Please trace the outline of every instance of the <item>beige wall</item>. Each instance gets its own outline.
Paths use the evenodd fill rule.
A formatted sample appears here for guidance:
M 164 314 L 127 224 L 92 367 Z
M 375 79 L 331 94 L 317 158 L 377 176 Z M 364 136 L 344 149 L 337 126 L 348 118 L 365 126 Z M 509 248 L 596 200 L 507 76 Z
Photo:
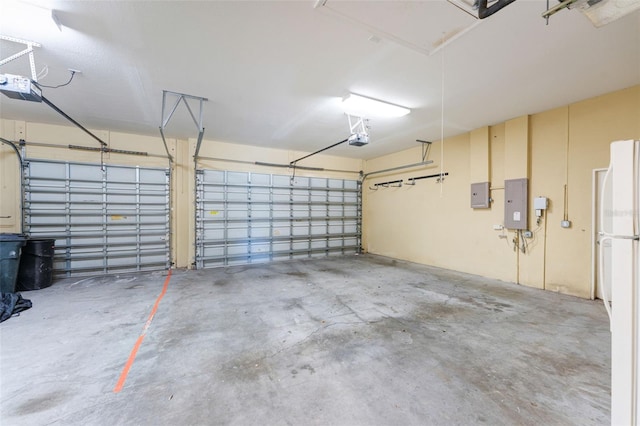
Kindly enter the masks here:
M 441 143 L 435 143 L 429 156 L 435 162 L 432 167 L 368 179 L 364 186 L 364 225 L 363 246 L 368 252 L 520 283 L 524 285 L 585 297 L 591 295 L 592 189 L 592 169 L 607 167 L 609 159 L 608 147 L 611 141 L 625 139 L 640 139 L 640 85 L 627 89 L 537 114 L 517 118 L 488 128 L 488 161 L 485 152 L 487 132 L 481 129 L 445 140 L 445 171 L 450 173 L 441 186 L 432 179 L 417 182 L 415 186 L 372 191 L 367 188 L 375 183 L 439 172 Z M 535 237 L 526 240 L 526 252 L 514 251 L 512 242 L 516 235 L 514 231 L 497 231 L 491 226 L 504 223 L 504 179 L 529 177 L 529 227 Z M 493 203 L 490 209 L 470 209 L 470 184 L 485 175 L 487 160 Z M 420 161 L 420 147 L 367 161 L 365 167 L 366 172 Z M 535 196 L 547 196 L 551 205 L 538 225 L 532 203 Z M 564 215 L 564 185 L 568 188 L 568 218 L 573 222 L 570 229 L 561 228 L 560 223 Z
M 374 190 L 367 189 L 377 182 L 415 177 L 440 172 L 441 143 L 433 143 L 429 157 L 434 164 L 371 177 L 363 184 L 363 247 L 366 252 L 462 271 L 588 298 L 591 292 L 591 177 L 593 169 L 608 166 L 608 145 L 612 140 L 640 138 L 640 86 L 631 88 L 552 110 L 512 119 L 444 140 L 444 172 L 450 173 L 441 185 L 434 179 L 419 180 L 415 186 Z M 175 160 L 172 171 L 172 256 L 177 267 L 190 267 L 194 256 L 194 165 L 195 139 L 181 140 L 169 139 L 169 149 Z M 0 119 L 0 136 L 12 140 L 26 139 L 26 157 L 100 163 L 100 153 L 68 149 L 69 144 L 95 147 L 98 143 L 77 128 Z M 287 168 L 256 166 L 255 161 L 285 164 L 307 153 L 285 150 L 245 146 L 205 140 L 201 148 L 199 165 L 204 168 L 282 174 L 291 173 Z M 504 179 L 528 177 L 530 205 L 536 195 L 550 198 L 550 206 L 539 226 L 531 204 L 529 211 L 529 228 L 535 236 L 527 241 L 526 254 L 513 249 L 514 231 L 493 230 L 493 225 L 503 224 L 504 207 Z M 322 176 L 354 179 L 358 175 L 346 171 L 373 171 L 421 161 L 421 152 L 419 147 L 366 161 L 319 154 L 306 160 L 303 165 L 344 171 L 297 171 L 297 176 Z M 165 151 L 161 138 L 95 130 L 112 148 L 148 152 L 148 157 L 117 154 L 106 154 L 103 161 L 114 164 L 168 167 Z M 10 148 L 0 144 L 0 232 L 19 232 L 19 172 L 15 154 Z M 470 209 L 470 183 L 487 178 L 491 183 L 492 208 Z M 567 229 L 559 227 L 564 214 L 564 185 L 568 188 L 568 215 L 573 227 Z M 54 146 L 36 146 L 32 142 Z
M 195 200 L 194 156 L 196 143 L 195 139 L 182 140 L 168 139 L 168 148 L 173 157 L 171 190 L 172 222 L 172 260 L 177 267 L 190 267 L 194 259 Z M 76 161 L 99 164 L 101 160 L 100 152 L 69 149 L 69 144 L 90 147 L 98 147 L 99 143 L 78 128 L 10 120 L 0 120 L 0 136 L 11 141 L 26 140 L 25 150 L 26 158 Z M 301 152 L 239 145 L 203 140 L 199 154 L 202 158 L 197 165 L 201 168 L 290 175 L 288 168 L 257 166 L 256 161 L 287 165 L 291 161 L 306 154 Z M 101 159 L 108 164 L 155 167 L 169 167 L 169 161 L 161 138 L 100 130 L 91 130 L 113 149 L 147 152 L 147 156 L 107 153 Z M 20 176 L 17 158 L 14 151 L 8 146 L 0 144 L 0 232 L 20 232 Z M 296 176 L 316 176 L 357 179 L 363 167 L 362 160 L 342 158 L 328 155 L 318 155 L 301 162 L 303 166 L 333 169 L 346 171 L 309 171 L 301 169 L 296 170 Z

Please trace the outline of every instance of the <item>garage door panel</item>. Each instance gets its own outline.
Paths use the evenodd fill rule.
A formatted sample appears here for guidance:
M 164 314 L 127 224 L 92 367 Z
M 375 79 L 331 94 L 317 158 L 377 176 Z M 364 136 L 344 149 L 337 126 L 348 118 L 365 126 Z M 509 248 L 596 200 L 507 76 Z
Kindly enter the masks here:
M 34 180 L 47 180 L 50 182 L 55 182 L 56 180 L 59 182 L 63 182 L 66 180 L 68 173 L 68 167 L 66 163 L 59 162 L 61 163 L 50 163 L 48 167 L 40 167 L 30 168 L 30 172 L 27 177 Z M 64 186 L 64 183 L 61 183 L 61 186 Z
M 227 173 L 227 177 L 226 182 L 230 184 L 247 184 L 248 182 L 249 176 L 247 173 L 239 172 L 234 172 L 230 171 L 228 172 Z
M 260 205 L 258 209 L 252 209 L 251 215 L 254 220 L 259 219 L 257 220 L 264 219 L 269 219 L 271 216 L 271 210 L 270 212 L 269 207 L 268 205 L 266 206 L 261 206 Z
M 273 175 L 272 180 L 274 186 L 283 187 L 289 187 L 290 185 L 290 180 L 291 180 L 290 176 L 282 175 Z
M 360 244 L 361 202 L 360 183 L 356 180 L 352 180 L 300 177 L 293 179 L 289 176 L 227 171 L 198 170 L 196 190 L 197 209 L 196 220 L 196 267 L 201 268 L 230 265 L 358 252 Z M 217 221 L 211 221 L 209 213 L 215 209 Z M 344 243 L 348 237 L 349 244 Z
M 205 229 L 203 237 L 207 240 L 222 240 L 226 237 L 225 236 L 224 230 L 218 229 Z
M 247 206 L 246 204 L 242 205 L 234 205 L 232 210 L 227 210 L 227 217 L 230 219 L 248 219 L 249 217 L 248 213 Z
M 264 254 L 268 254 L 270 251 L 270 243 L 266 242 L 252 242 L 249 246 L 252 255 L 263 253 Z
M 286 226 L 274 227 L 273 230 L 273 235 L 276 237 L 287 237 L 291 235 L 291 230 L 292 228 L 288 225 Z
M 236 201 L 246 201 L 248 197 L 248 192 L 244 191 L 240 191 L 234 188 L 234 190 L 227 193 L 227 201 L 231 202 Z
M 111 205 L 121 203 L 126 204 L 135 203 L 138 198 L 135 194 L 112 194 L 108 193 L 106 197 L 107 204 Z
M 229 239 L 247 239 L 248 237 L 248 229 L 246 228 L 229 228 L 227 231 L 227 235 Z
M 25 194 L 25 229 L 32 238 L 53 238 L 57 242 L 54 263 L 54 275 L 61 276 L 88 275 L 115 272 L 166 269 L 170 264 L 169 241 L 169 170 L 162 169 L 63 162 L 29 159 L 24 170 Z
M 285 208 L 282 206 L 274 206 L 274 208 L 272 211 L 272 216 L 277 219 L 285 218 L 289 218 L 290 214 L 290 212 L 289 208 Z
M 309 217 L 309 212 L 308 208 L 304 207 L 296 206 L 294 205 L 290 211 L 290 214 L 295 218 L 305 218 Z
M 270 193 L 268 192 L 260 192 L 252 191 L 251 194 L 251 199 L 253 203 L 269 203 L 270 201 Z
M 252 227 L 251 230 L 251 237 L 254 238 L 269 238 L 270 236 L 271 229 L 268 227 Z
M 67 163 L 70 171 L 69 175 L 73 180 L 74 182 L 91 181 L 102 181 L 104 171 L 101 167 L 97 167 L 93 164 L 71 163 Z M 107 171 L 107 175 L 111 172 Z
M 228 255 L 232 256 L 236 255 L 240 255 L 245 256 L 249 253 L 248 248 L 249 250 L 249 245 L 245 243 L 246 244 L 242 244 L 235 243 L 231 244 L 227 247 L 227 249 Z
M 297 177 L 293 179 L 293 182 L 291 182 L 291 186 L 295 188 L 300 187 L 304 188 L 308 188 L 309 187 L 310 179 L 307 177 Z
M 315 225 L 311 226 L 311 234 L 312 236 L 323 235 L 327 233 L 327 226 L 325 225 Z
M 51 188 L 42 189 L 39 191 L 31 194 L 33 204 L 34 203 L 42 203 L 43 208 L 47 202 L 62 202 L 66 201 L 66 196 L 62 193 L 52 191 L 59 191 L 65 187 L 60 185 L 60 187 L 51 189 Z M 85 197 L 77 196 L 71 199 L 76 200 L 82 201 Z

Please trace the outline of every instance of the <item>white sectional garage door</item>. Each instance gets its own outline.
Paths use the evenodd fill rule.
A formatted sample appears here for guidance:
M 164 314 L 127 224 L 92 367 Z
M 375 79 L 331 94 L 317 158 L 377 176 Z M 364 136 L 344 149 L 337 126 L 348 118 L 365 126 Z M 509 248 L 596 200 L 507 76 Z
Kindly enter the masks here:
M 28 159 L 25 164 L 24 174 L 25 184 L 25 231 L 32 238 L 55 238 L 54 275 L 59 276 L 69 276 L 165 269 L 170 266 L 169 169 L 164 169 L 47 161 Z
M 359 252 L 361 239 L 361 196 L 359 181 L 323 178 L 297 177 L 292 181 L 290 176 L 228 171 L 197 170 L 196 251 L 196 267 L 201 268 L 272 261 L 274 260 L 324 256 Z

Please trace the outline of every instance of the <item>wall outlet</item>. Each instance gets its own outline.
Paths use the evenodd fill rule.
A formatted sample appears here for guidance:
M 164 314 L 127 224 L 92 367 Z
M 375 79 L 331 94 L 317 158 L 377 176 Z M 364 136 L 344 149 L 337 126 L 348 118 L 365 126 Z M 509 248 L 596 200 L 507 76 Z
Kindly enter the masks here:
M 567 220 L 562 220 L 561 223 L 561 227 L 564 228 L 570 228 L 571 226 L 571 221 Z
M 527 230 L 523 232 L 524 237 L 527 238 L 532 238 L 533 236 L 533 232 L 528 230 Z
M 494 224 L 493 227 L 494 230 L 502 230 L 504 229 L 503 225 L 499 224 Z

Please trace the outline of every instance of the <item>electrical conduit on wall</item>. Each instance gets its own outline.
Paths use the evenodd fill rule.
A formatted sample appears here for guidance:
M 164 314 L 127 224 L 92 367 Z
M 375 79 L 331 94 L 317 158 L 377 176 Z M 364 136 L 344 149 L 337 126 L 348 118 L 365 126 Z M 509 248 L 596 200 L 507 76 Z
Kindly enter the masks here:
M 529 154 L 529 116 L 525 115 L 505 122 L 505 167 L 504 176 L 505 180 L 526 178 L 530 179 Z M 521 284 L 521 253 L 519 246 L 522 244 L 520 232 L 517 232 L 514 238 L 514 245 L 516 245 L 516 261 L 515 282 Z

